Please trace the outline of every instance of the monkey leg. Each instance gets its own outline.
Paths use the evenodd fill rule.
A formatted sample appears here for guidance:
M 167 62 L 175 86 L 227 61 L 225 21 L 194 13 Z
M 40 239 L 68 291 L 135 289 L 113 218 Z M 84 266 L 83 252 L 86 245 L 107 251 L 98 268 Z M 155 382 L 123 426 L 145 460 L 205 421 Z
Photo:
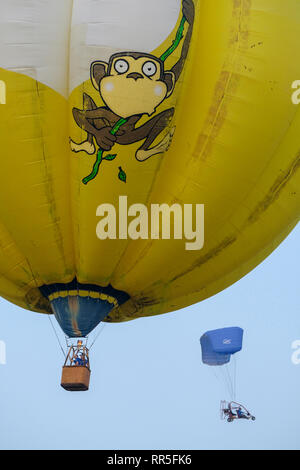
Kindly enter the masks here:
M 84 142 L 77 143 L 71 139 L 70 140 L 70 147 L 73 152 L 77 153 L 82 151 L 90 155 L 93 155 L 95 152 L 95 145 L 87 140 L 83 141 Z
M 164 111 L 151 119 L 143 125 L 126 132 L 121 136 L 118 137 L 117 142 L 122 145 L 128 145 L 145 139 L 145 141 L 136 153 L 137 160 L 142 161 L 146 160 L 152 156 L 165 152 L 168 148 L 171 142 L 174 133 L 174 129 L 170 131 L 164 139 L 154 147 L 150 148 L 155 139 L 167 128 L 174 114 L 174 109 L 170 109 Z
M 149 149 L 145 149 L 141 148 L 136 152 L 136 159 L 141 162 L 146 160 L 155 155 L 162 154 L 160 153 L 165 153 L 169 148 L 172 142 L 173 137 L 175 132 L 176 127 L 173 127 L 160 143 L 159 142 L 156 146 Z
M 72 151 L 77 153 L 81 151 L 83 151 L 90 155 L 94 154 L 96 149 L 93 140 L 93 136 L 91 133 L 87 133 L 87 139 L 80 143 L 77 143 L 70 139 L 70 146 Z M 89 110 L 93 110 L 97 109 L 97 107 L 95 103 L 91 97 L 85 93 L 83 95 L 83 109 L 84 111 Z M 90 123 L 93 124 L 93 122 Z
M 151 145 L 154 141 L 169 125 L 174 114 L 175 109 L 170 109 L 163 112 L 157 116 L 157 121 L 151 128 L 150 132 L 147 137 L 144 143 L 138 150 L 136 153 L 136 159 L 141 162 L 146 160 L 153 156 L 166 152 L 169 148 L 171 144 L 175 130 L 173 127 L 168 134 L 158 144 L 151 148 L 150 149 Z

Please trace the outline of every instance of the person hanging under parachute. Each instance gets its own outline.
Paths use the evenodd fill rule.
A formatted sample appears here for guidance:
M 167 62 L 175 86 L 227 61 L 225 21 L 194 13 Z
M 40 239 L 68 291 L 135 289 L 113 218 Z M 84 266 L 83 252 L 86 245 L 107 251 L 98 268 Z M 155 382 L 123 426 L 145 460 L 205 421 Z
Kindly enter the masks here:
M 227 419 L 228 422 L 232 422 L 235 420 L 241 420 L 239 419 L 250 420 L 255 421 L 256 419 L 244 406 L 235 402 L 231 402 L 229 403 L 225 401 L 221 401 L 221 419 Z
M 217 369 L 220 373 L 224 380 L 232 399 L 230 402 L 225 401 L 221 401 L 221 419 L 227 419 L 228 422 L 232 422 L 235 420 L 245 419 L 254 421 L 256 418 L 242 405 L 235 401 L 236 391 L 236 362 L 234 369 L 234 379 L 231 375 L 228 366 L 231 360 L 231 357 L 242 350 L 243 344 L 243 338 L 244 330 L 238 327 L 233 327 L 229 328 L 224 328 L 206 332 L 200 339 L 200 341 L 202 352 L 202 362 L 207 365 Z

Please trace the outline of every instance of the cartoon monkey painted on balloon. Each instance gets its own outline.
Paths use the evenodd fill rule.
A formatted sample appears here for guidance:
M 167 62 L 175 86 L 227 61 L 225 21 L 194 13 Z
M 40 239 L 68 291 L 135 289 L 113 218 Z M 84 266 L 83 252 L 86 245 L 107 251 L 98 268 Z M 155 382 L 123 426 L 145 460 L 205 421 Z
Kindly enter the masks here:
M 192 35 L 195 11 L 193 0 L 182 0 L 182 9 L 183 17 L 176 38 L 170 48 L 159 58 L 149 54 L 134 52 L 125 52 L 112 55 L 108 63 L 100 61 L 93 62 L 91 66 L 91 79 L 93 86 L 99 91 L 105 106 L 99 108 L 88 94 L 83 94 L 83 110 L 73 107 L 73 115 L 77 125 L 87 133 L 87 139 L 83 142 L 78 144 L 70 140 L 72 151 L 77 152 L 83 151 L 91 155 L 97 151 L 93 140 L 98 144 L 99 149 L 92 173 L 82 180 L 85 185 L 97 176 L 102 160 L 113 160 L 117 155 L 108 155 L 104 156 L 104 152 L 110 151 L 115 144 L 126 145 L 144 141 L 136 153 L 136 159 L 141 162 L 146 160 L 155 155 L 165 152 L 169 147 L 174 131 L 169 131 L 162 141 L 153 147 L 151 146 L 157 137 L 167 128 L 174 114 L 174 107 L 157 114 L 143 125 L 136 127 L 143 115 L 151 116 L 156 110 L 173 92 L 176 84 L 183 70 L 188 53 Z M 168 71 L 164 71 L 164 62 L 178 46 L 183 38 L 186 23 L 188 23 L 188 28 L 183 45 L 180 60 Z M 126 181 L 126 175 L 120 167 L 119 179 Z

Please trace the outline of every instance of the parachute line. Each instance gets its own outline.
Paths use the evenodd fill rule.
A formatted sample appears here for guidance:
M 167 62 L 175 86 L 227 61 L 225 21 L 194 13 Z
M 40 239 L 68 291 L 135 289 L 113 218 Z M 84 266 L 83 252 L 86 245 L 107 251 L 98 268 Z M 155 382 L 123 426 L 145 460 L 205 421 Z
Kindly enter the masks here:
M 228 365 L 226 365 L 225 368 L 228 378 L 230 393 L 230 395 L 233 401 L 234 395 L 234 386 L 232 378 Z
M 221 371 L 223 378 L 224 383 L 230 397 L 231 399 L 233 394 L 232 391 L 232 383 L 230 375 L 227 367 L 221 366 Z
M 237 361 L 235 355 L 234 357 L 234 362 L 233 360 L 234 366 L 234 398 L 233 396 L 235 402 L 236 399 L 236 392 L 237 376 Z

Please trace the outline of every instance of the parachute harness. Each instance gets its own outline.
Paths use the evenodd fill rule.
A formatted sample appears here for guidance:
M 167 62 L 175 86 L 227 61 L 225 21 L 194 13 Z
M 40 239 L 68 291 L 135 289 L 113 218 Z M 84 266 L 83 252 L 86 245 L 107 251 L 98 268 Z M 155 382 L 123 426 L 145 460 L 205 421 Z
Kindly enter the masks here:
M 103 160 L 112 161 L 117 157 L 117 154 L 110 154 L 106 156 L 103 156 L 104 152 L 103 148 L 99 148 L 97 153 L 96 162 L 95 162 L 91 173 L 82 180 L 83 184 L 87 185 L 91 180 L 95 179 L 98 174 L 100 166 Z M 184 29 L 187 19 L 183 16 L 178 29 L 176 35 L 175 39 L 170 47 L 165 52 L 159 59 L 164 63 L 167 59 L 178 47 L 184 36 Z M 114 137 L 120 129 L 127 123 L 129 118 L 120 118 L 110 132 Z M 118 176 L 119 180 L 126 183 L 127 177 L 125 171 L 119 166 L 119 172 Z

